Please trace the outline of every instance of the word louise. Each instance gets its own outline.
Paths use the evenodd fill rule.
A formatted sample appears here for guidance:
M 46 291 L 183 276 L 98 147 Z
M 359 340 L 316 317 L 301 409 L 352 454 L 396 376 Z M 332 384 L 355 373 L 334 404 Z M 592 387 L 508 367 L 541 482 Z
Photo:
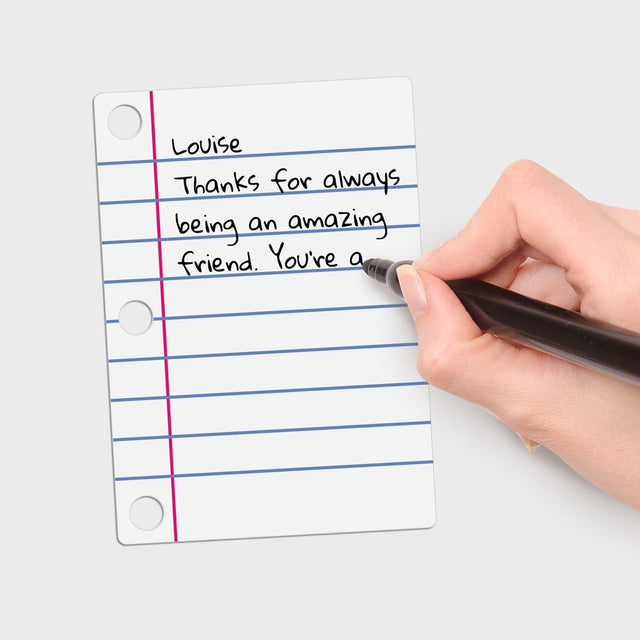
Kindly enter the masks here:
M 241 153 L 240 142 L 238 138 L 232 138 L 227 141 L 227 136 L 222 136 L 216 137 L 213 135 L 204 140 L 193 141 L 176 147 L 176 142 L 174 138 L 171 139 L 171 144 L 174 155 L 181 155 L 185 154 L 192 155 L 207 155 L 212 154 L 216 155 L 230 153 Z

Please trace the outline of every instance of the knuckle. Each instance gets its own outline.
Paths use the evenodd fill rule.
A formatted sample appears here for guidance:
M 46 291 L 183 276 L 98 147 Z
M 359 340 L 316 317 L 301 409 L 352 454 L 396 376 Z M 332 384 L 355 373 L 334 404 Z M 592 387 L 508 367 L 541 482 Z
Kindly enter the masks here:
M 509 164 L 502 173 L 500 177 L 499 182 L 508 193 L 518 193 L 524 189 L 539 181 L 541 174 L 545 171 L 540 165 L 533 161 L 528 159 L 520 159 Z

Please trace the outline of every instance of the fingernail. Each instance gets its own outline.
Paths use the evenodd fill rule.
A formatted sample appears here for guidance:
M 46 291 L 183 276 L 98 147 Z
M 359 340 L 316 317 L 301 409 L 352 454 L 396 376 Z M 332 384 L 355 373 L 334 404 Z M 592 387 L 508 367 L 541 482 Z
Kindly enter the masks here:
M 540 446 L 539 444 L 519 434 L 518 434 L 523 443 L 530 454 L 533 455 Z
M 426 295 L 423 284 L 416 270 L 410 265 L 401 265 L 397 271 L 398 279 L 405 299 L 415 321 L 416 321 L 425 313 L 427 306 Z

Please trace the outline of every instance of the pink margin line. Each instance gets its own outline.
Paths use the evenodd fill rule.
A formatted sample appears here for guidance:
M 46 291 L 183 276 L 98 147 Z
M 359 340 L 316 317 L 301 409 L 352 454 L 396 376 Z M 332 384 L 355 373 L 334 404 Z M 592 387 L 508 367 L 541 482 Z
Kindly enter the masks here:
M 166 322 L 163 318 L 162 325 L 165 381 L 167 424 L 171 481 L 173 529 L 174 542 L 178 541 L 176 509 L 173 445 L 172 438 L 172 425 L 170 399 L 169 373 L 167 355 L 168 356 Z M 153 162 L 155 195 L 156 221 L 158 244 L 159 277 L 161 308 L 162 317 L 166 318 L 163 273 L 162 244 L 160 240 L 162 237 L 161 228 L 159 194 L 157 162 Z M 156 147 L 154 106 L 153 91 L 149 91 L 149 98 L 153 160 L 157 160 Z

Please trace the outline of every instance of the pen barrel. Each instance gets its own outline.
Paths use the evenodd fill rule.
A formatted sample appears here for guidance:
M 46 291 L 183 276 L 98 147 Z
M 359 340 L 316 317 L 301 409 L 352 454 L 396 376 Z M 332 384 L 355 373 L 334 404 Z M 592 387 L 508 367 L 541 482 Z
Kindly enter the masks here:
M 469 279 L 447 281 L 477 325 L 483 330 L 523 345 L 528 346 L 636 383 L 640 383 L 640 335 L 605 323 L 587 318 L 578 313 L 526 297 L 479 280 Z

